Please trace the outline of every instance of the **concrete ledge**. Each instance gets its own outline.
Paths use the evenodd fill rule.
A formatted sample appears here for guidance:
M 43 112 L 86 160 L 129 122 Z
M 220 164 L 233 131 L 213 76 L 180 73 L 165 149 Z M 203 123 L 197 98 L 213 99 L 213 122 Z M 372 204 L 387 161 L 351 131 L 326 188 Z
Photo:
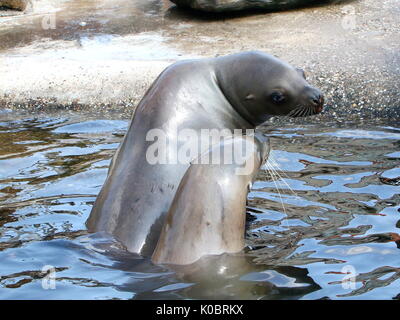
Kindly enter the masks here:
M 65 60 L 50 60 L 22 57 L 3 58 L 0 67 L 0 99 L 21 104 L 40 99 L 54 101 L 61 105 L 66 105 L 74 103 L 85 105 L 106 104 L 115 104 L 128 100 L 138 101 L 148 87 L 162 70 L 172 62 L 168 61 L 96 61 L 83 63 L 79 61 Z

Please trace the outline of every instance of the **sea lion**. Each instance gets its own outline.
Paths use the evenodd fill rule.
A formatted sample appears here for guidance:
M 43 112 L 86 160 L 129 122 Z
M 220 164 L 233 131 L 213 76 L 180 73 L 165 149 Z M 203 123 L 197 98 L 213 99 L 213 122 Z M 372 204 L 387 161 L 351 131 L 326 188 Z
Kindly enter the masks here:
M 307 82 L 303 72 L 272 56 L 261 52 L 245 52 L 214 58 L 180 61 L 166 68 L 152 84 L 135 111 L 128 130 L 112 161 L 107 178 L 96 200 L 87 223 L 89 231 L 105 231 L 111 234 L 131 251 L 146 256 L 151 256 L 159 238 L 161 229 L 177 188 L 190 163 L 198 154 L 194 155 L 184 163 L 150 163 L 146 156 L 154 141 L 149 141 L 148 133 L 156 129 L 164 132 L 166 137 L 177 142 L 170 144 L 165 153 L 170 154 L 185 145 L 186 140 L 178 135 L 187 128 L 199 132 L 203 129 L 253 129 L 275 115 L 305 116 L 321 112 L 323 104 L 323 94 Z
M 219 255 L 225 253 L 235 253 L 241 251 L 245 245 L 245 218 L 247 195 L 260 167 L 267 159 L 269 152 L 269 139 L 259 133 L 255 135 L 243 136 L 233 136 L 212 147 L 209 152 L 204 153 L 190 165 L 182 179 L 168 213 L 158 242 L 152 257 L 153 263 L 182 265 L 191 264 L 206 255 Z M 245 149 L 242 157 L 236 157 L 236 161 L 222 161 L 214 164 L 202 159 L 211 160 L 215 151 L 219 156 L 226 155 L 225 148 L 229 151 Z M 238 170 L 247 168 L 247 170 Z

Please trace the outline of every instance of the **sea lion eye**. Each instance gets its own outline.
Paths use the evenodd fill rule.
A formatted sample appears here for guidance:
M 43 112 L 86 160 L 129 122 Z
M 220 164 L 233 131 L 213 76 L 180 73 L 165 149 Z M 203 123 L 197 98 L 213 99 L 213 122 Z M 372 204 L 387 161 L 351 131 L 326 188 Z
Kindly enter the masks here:
M 271 95 L 271 99 L 273 102 L 278 104 L 283 103 L 286 101 L 286 97 L 280 92 L 273 92 Z

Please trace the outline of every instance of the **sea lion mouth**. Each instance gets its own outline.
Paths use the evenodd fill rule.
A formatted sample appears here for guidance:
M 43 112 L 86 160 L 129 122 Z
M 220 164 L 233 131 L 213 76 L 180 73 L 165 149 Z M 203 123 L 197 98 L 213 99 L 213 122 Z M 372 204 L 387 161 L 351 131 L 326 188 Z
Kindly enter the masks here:
M 314 115 L 321 113 L 323 109 L 324 101 L 324 96 L 319 92 L 313 92 L 313 94 L 307 99 L 307 103 L 303 104 L 299 104 L 290 112 L 288 114 L 289 117 L 302 117 Z

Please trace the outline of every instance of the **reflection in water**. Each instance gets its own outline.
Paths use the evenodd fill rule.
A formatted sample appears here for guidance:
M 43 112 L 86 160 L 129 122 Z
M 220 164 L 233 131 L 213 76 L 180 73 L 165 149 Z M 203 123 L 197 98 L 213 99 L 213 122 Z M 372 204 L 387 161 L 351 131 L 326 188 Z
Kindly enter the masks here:
M 129 253 L 106 234 L 87 234 L 84 224 L 107 173 L 109 162 L 128 125 L 128 121 L 57 118 L 38 119 L 27 119 L 0 122 L 0 272 L 1 299 L 91 299 L 188 299 L 198 298 L 215 299 L 318 299 L 323 297 L 332 299 L 377 298 L 390 299 L 398 296 L 399 267 L 398 263 L 400 194 L 397 181 L 400 174 L 400 130 L 394 127 L 344 128 L 309 125 L 287 125 L 282 128 L 264 129 L 271 136 L 272 152 L 266 170 L 262 170 L 249 196 L 248 206 L 247 237 L 248 248 L 241 254 L 206 257 L 190 266 L 157 266 L 139 256 Z M 42 283 L 48 273 L 42 271 L 45 265 L 53 266 L 56 273 L 56 290 L 43 290 Z M 345 286 L 343 280 L 350 275 L 348 270 L 354 270 L 354 280 L 351 286 Z
M 13 48 L 17 46 L 28 45 L 40 38 L 49 38 L 53 40 L 65 40 L 70 41 L 75 40 L 79 40 L 89 35 L 121 35 L 136 34 L 141 32 L 156 31 L 168 24 L 163 18 L 163 15 L 172 4 L 165 0 L 135 0 L 131 1 L 111 0 L 71 0 L 67 1 L 51 0 L 44 6 L 39 3 L 35 4 L 35 12 L 26 14 L 26 18 L 22 19 L 4 18 L 6 23 L 0 24 L 0 49 L 6 49 Z M 56 16 L 57 28 L 52 29 L 44 28 L 42 26 L 43 17 L 51 17 L 55 12 Z M 11 24 L 13 24 L 12 32 L 8 29 Z

